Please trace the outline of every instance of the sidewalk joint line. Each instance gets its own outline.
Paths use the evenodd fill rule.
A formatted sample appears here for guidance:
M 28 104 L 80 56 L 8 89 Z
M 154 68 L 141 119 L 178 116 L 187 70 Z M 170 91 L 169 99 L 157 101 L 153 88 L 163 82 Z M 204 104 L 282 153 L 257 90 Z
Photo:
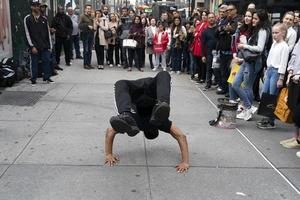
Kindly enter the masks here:
M 151 200 L 153 199 L 152 196 L 151 182 L 150 177 L 150 173 L 147 154 L 146 144 L 146 140 L 144 136 L 143 138 L 144 148 L 146 163 L 147 176 L 148 182 L 149 192 L 150 198 Z
M 53 111 L 51 112 L 47 118 L 35 132 L 31 138 L 29 140 L 21 151 L 16 157 L 11 164 L 9 164 L 7 168 L 1 173 L 0 178 L 1 179 L 3 177 L 10 167 L 14 165 L 18 158 L 22 155 L 25 150 L 29 145 L 33 139 L 38 133 L 45 125 L 51 117 L 58 107 L 64 100 L 66 97 L 75 86 L 75 83 L 64 96 L 55 107 Z
M 238 132 L 256 151 L 271 167 L 273 169 L 281 176 L 286 183 L 288 183 L 297 194 L 300 195 L 300 191 L 285 175 L 278 169 L 276 167 L 257 147 L 252 143 L 249 139 L 239 128 L 235 128 Z M 200 87 L 196 87 L 198 86 L 196 84 L 195 86 L 208 101 L 218 110 L 217 106 L 212 102 L 208 96 L 204 93 Z

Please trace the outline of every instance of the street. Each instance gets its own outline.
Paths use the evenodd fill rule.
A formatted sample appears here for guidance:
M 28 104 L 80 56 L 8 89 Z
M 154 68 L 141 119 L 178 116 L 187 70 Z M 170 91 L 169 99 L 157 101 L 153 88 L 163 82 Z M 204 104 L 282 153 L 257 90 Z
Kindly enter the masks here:
M 170 118 L 187 136 L 190 154 L 190 168 L 187 173 L 179 174 L 174 168 L 181 160 L 179 145 L 169 134 L 161 132 L 156 140 L 146 140 L 141 131 L 136 137 L 129 137 L 125 134 L 117 134 L 113 150 L 121 159 L 116 167 L 104 166 L 104 148 L 105 132 L 111 116 L 116 114 L 114 99 L 114 83 L 121 79 L 134 79 L 151 76 L 155 76 L 156 72 L 151 72 L 148 64 L 144 73 L 134 69 L 132 73 L 117 67 L 111 68 L 107 67 L 103 70 L 83 70 L 82 60 L 74 60 L 71 67 L 61 66 L 65 69 L 53 78 L 55 84 L 44 84 L 39 78 L 37 85 L 33 87 L 28 79 L 2 91 L 4 96 L 7 91 L 12 97 L 18 91 L 30 96 L 25 100 L 15 99 L 10 102 L 1 100 L 0 111 L 0 200 L 87 200 L 98 199 L 127 200 L 233 200 L 237 199 L 270 200 L 298 200 L 300 196 L 300 159 L 296 157 L 297 149 L 285 149 L 278 142 L 293 136 L 294 126 L 277 122 L 277 128 L 270 131 L 259 130 L 255 124 L 260 117 L 256 115 L 251 122 L 237 121 L 237 129 L 222 129 L 209 126 L 208 121 L 216 118 L 217 110 L 215 105 L 219 96 L 215 95 L 215 90 L 203 91 L 204 85 L 195 85 L 186 74 L 172 75 L 171 106 Z M 28 98 L 33 94 L 36 98 Z

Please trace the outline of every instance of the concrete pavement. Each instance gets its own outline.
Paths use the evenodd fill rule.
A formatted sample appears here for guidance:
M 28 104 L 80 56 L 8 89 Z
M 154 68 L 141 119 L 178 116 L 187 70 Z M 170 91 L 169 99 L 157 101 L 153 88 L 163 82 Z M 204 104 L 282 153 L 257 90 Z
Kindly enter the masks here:
M 81 61 L 75 60 L 72 67 L 64 67 L 64 71 L 54 78 L 56 84 L 42 84 L 32 87 L 27 79 L 5 91 L 18 91 L 47 92 L 34 106 L 0 105 L 0 199 L 7 200 L 85 200 L 100 199 L 125 200 L 129 199 L 144 200 L 192 200 L 196 199 L 211 200 L 232 200 L 247 199 L 264 200 L 299 199 L 300 177 L 300 160 L 295 155 L 297 150 L 281 148 L 278 141 L 293 136 L 293 126 L 289 125 L 279 124 L 277 129 L 270 131 L 258 130 L 255 126 L 256 117 L 250 122 L 238 121 L 238 129 L 228 130 L 210 127 L 207 122 L 216 117 L 216 109 L 213 104 L 217 98 L 214 91 L 201 91 L 202 86 L 195 85 L 187 75 L 172 75 L 171 110 L 171 119 L 187 134 L 190 151 L 190 168 L 187 174 L 178 174 L 174 168 L 181 158 L 178 144 L 168 134 L 161 132 L 159 138 L 152 141 L 146 140 L 142 133 L 132 138 L 125 135 L 116 135 L 114 151 L 120 158 L 120 163 L 115 167 L 104 166 L 104 135 L 110 116 L 115 115 L 113 87 L 114 82 L 120 79 L 136 79 L 157 74 L 149 70 L 143 73 L 136 70 L 130 73 L 120 68 L 107 68 L 103 70 L 83 70 Z

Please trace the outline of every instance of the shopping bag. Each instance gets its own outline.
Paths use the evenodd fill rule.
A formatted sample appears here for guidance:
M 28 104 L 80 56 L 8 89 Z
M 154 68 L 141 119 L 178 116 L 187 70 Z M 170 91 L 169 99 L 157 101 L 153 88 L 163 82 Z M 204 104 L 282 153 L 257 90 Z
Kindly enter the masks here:
M 236 64 L 238 63 L 232 62 L 231 66 L 231 70 L 230 75 L 227 81 L 228 83 L 232 84 L 237 73 L 238 73 L 240 66 L 241 65 Z
M 288 107 L 287 103 L 288 93 L 288 89 L 286 88 L 282 88 L 284 89 L 281 89 L 277 102 L 277 103 L 274 114 L 276 115 L 276 116 L 280 121 L 288 123 L 292 123 L 293 122 L 292 118 L 292 114 L 290 109 Z
M 138 42 L 133 39 L 124 39 L 123 42 L 123 47 L 126 48 L 136 48 L 137 44 L 137 43 Z
M 267 93 L 263 93 L 261 99 L 257 113 L 259 115 L 261 115 L 267 117 L 272 118 L 274 117 L 274 113 L 277 99 L 277 95 L 272 95 Z

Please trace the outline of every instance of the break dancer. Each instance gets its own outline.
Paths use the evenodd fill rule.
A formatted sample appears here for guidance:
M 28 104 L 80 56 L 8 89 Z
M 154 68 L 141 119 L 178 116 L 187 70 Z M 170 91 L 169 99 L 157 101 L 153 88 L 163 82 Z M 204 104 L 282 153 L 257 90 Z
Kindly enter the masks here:
M 189 165 L 189 159 L 188 146 L 185 134 L 175 125 L 175 123 L 169 120 L 170 106 L 169 107 L 170 99 L 170 84 L 171 78 L 168 72 L 163 71 L 158 73 L 155 77 L 144 78 L 136 80 L 120 80 L 115 83 L 115 97 L 117 109 L 119 114 L 110 118 L 111 129 L 107 127 L 105 143 L 105 163 L 111 166 L 115 165 L 119 160 L 117 156 L 113 154 L 113 143 L 116 133 L 126 133 L 132 137 L 138 134 L 140 130 L 142 130 L 146 138 L 152 140 L 159 136 L 159 130 L 169 133 L 178 141 L 181 150 L 182 160 L 176 167 L 177 172 L 187 172 Z

